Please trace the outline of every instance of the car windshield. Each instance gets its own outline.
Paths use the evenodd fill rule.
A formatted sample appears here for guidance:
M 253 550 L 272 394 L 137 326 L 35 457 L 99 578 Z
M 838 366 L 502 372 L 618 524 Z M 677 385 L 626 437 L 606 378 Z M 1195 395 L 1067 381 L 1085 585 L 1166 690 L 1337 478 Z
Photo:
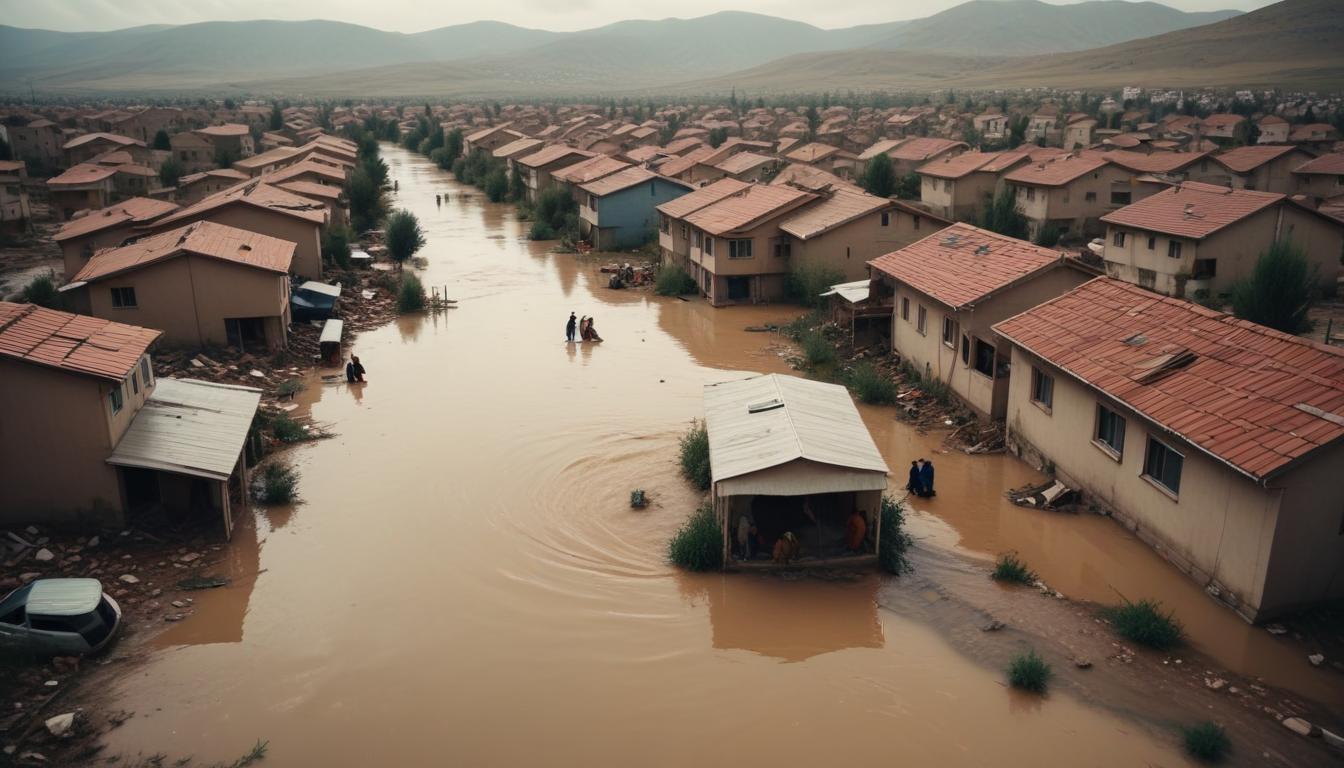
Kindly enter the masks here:
M 31 590 L 31 585 L 26 585 L 13 591 L 0 602 L 0 623 L 20 625 L 24 622 L 26 604 L 28 595 Z

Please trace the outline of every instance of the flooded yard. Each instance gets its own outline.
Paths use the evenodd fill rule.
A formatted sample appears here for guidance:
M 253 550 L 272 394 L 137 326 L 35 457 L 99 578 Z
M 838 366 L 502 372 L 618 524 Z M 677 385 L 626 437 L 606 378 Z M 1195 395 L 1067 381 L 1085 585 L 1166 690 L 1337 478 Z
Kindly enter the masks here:
M 832 580 L 680 573 L 665 562 L 666 542 L 698 500 L 676 471 L 676 444 L 689 422 L 701 415 L 701 385 L 758 372 L 787 372 L 768 335 L 743 330 L 796 315 L 790 307 L 709 308 L 703 303 L 607 289 L 596 264 L 528 242 L 511 206 L 489 204 L 420 157 L 387 146 L 383 152 L 399 185 L 394 204 L 415 210 L 427 234 L 425 285 L 446 286 L 458 309 L 400 321 L 357 337 L 353 348 L 369 371 L 367 385 L 310 383 L 299 399 L 338 436 L 293 449 L 303 504 L 264 511 L 240 530 L 229 550 L 232 586 L 198 594 L 195 616 L 162 632 L 146 662 L 115 678 L 107 695 L 135 716 L 108 736 L 110 750 L 232 759 L 262 738 L 274 765 L 827 765 L 886 757 L 911 766 L 1041 765 L 1140 766 L 1186 766 L 1171 724 L 1133 704 L 1065 685 L 1041 700 L 1007 689 L 1001 670 L 922 611 L 900 608 L 920 601 L 919 581 L 866 575 Z M 1339 709 L 1344 695 L 1291 647 L 1241 622 L 1113 522 L 1097 516 L 1064 516 L 1012 507 L 1002 493 L 1038 476 L 1013 458 L 939 453 L 939 435 L 919 435 L 884 409 L 861 409 L 900 486 L 908 460 L 925 456 L 937 463 L 939 496 L 916 504 L 909 526 L 922 548 L 976 558 L 1016 550 L 1054 590 L 1087 602 L 1155 597 L 1177 611 L 1198 650 L 1237 671 Z M 594 316 L 605 344 L 565 345 L 562 328 L 570 312 Z M 645 488 L 653 503 L 645 510 L 629 509 L 629 492 Z M 1044 597 L 999 591 L 998 604 Z

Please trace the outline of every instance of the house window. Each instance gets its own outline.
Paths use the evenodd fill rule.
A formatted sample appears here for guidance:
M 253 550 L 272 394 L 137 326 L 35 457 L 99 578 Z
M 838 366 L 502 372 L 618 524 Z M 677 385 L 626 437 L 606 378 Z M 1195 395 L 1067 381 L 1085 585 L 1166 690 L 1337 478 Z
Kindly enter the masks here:
M 922 305 L 918 306 L 917 319 L 917 331 L 922 335 L 926 335 L 927 315 L 927 309 Z
M 913 216 L 913 230 L 920 230 L 921 220 L 921 216 Z
M 903 297 L 901 301 L 901 313 L 902 319 L 908 322 L 910 319 L 910 303 L 909 298 Z
M 890 212 L 882 212 L 880 219 L 880 226 L 884 227 L 888 227 L 890 223 Z
M 953 187 L 953 183 L 949 178 L 944 181 L 944 191 L 950 193 L 952 192 Z
M 944 315 L 942 326 L 942 340 L 943 344 L 950 348 L 955 348 L 956 328 L 956 324 L 950 316 Z
M 1155 250 L 1156 240 L 1155 236 L 1149 236 L 1147 243 L 1147 249 L 1151 251 Z
M 1116 230 L 1113 235 L 1113 245 L 1117 247 L 1123 247 L 1125 244 L 1125 233 L 1122 231 Z
M 1116 205 L 1129 205 L 1132 200 L 1132 193 L 1128 190 L 1113 190 L 1111 192 L 1111 204 Z
M 1035 188 L 1029 186 L 1026 190 L 1026 196 L 1028 201 L 1033 201 L 1035 198 Z
M 149 357 L 147 355 L 141 358 L 140 365 L 141 376 L 147 387 L 153 386 L 153 381 L 152 370 Z
M 133 371 L 130 378 L 132 389 L 132 394 L 139 394 L 140 389 L 138 373 Z
M 995 371 L 995 350 L 993 346 L 978 338 L 975 339 L 974 360 L 974 369 L 979 373 L 985 376 L 993 378 Z
M 1217 260 L 1212 258 L 1206 259 L 1195 259 L 1194 264 L 1192 278 L 1198 280 L 1212 278 L 1216 276 L 1216 268 Z
M 1054 380 L 1052 376 L 1043 373 L 1040 369 L 1033 367 L 1032 372 L 1032 390 L 1031 395 L 1032 401 L 1048 409 L 1052 408 L 1053 402 L 1053 388 Z
M 1115 412 L 1098 403 L 1094 440 L 1097 444 L 1118 459 L 1123 455 L 1123 450 L 1125 431 L 1125 420 Z
M 694 233 L 693 241 L 694 247 L 698 249 L 702 247 L 702 235 L 701 231 L 697 230 Z
M 789 258 L 791 255 L 791 241 L 785 238 L 780 238 L 774 242 L 774 255 L 778 258 Z
M 1062 194 L 1062 202 L 1066 204 L 1070 202 L 1070 192 L 1066 187 Z
M 670 219 L 666 216 L 661 216 L 661 231 L 666 234 L 670 233 Z
M 688 238 L 688 224 L 682 223 L 680 227 L 681 238 L 684 240 Z
M 1147 445 L 1147 451 L 1144 466 L 1144 476 L 1148 478 L 1174 494 L 1178 495 L 1183 465 L 1183 456 L 1155 438 L 1149 437 Z
M 969 364 L 970 346 L 970 341 L 968 335 L 963 334 L 961 338 L 961 357 L 963 364 Z
M 1177 241 L 1170 241 L 1168 247 L 1168 257 L 1173 258 L 1180 258 L 1182 254 L 1182 243 Z
M 709 255 L 713 255 L 713 250 L 714 240 L 712 237 L 706 236 L 704 240 L 704 247 L 705 253 Z
M 729 240 L 729 259 L 747 259 L 752 258 L 753 252 L 753 242 L 751 239 Z
M 1092 191 L 1085 194 L 1085 202 L 1096 202 L 1096 192 Z
M 137 305 L 135 291 L 133 287 L 123 287 L 121 288 L 111 288 L 112 307 L 116 308 L 135 308 Z
M 1150 290 L 1155 290 L 1156 278 L 1156 271 L 1144 268 L 1138 268 L 1138 282 L 1140 287 Z
M 112 415 L 116 414 L 123 408 L 123 397 L 122 384 L 118 383 L 109 392 L 109 401 Z

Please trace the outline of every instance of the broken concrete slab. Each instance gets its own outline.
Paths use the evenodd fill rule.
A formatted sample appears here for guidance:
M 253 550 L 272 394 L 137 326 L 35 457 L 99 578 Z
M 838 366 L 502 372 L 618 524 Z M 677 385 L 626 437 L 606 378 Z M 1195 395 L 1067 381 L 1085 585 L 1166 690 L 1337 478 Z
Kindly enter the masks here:
M 1284 726 L 1298 735 L 1310 737 L 1316 729 L 1310 722 L 1298 717 L 1288 717 L 1281 721 Z
M 76 716 L 74 712 L 70 712 L 54 716 L 45 720 L 44 724 L 48 731 L 51 735 L 58 738 L 63 737 L 70 733 L 73 728 Z

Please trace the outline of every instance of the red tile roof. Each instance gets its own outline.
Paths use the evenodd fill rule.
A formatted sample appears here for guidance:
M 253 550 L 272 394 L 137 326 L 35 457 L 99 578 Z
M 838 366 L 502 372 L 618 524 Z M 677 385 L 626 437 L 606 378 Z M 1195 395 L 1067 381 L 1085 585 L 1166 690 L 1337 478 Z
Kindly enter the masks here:
M 1264 164 L 1291 152 L 1298 151 L 1296 147 L 1289 145 L 1258 145 L 1233 148 L 1212 157 L 1215 162 L 1236 173 L 1247 173 Z
M 633 166 L 581 185 L 579 188 L 593 195 L 600 197 L 623 190 L 653 179 L 660 178 L 657 174 L 639 166 Z M 680 185 L 679 182 L 668 180 L 672 183 Z
M 536 152 L 518 157 L 515 161 L 520 165 L 530 168 L 539 168 L 554 162 L 572 158 L 576 161 L 592 157 L 594 153 L 561 144 L 557 144 L 543 148 Z
M 120 382 L 135 367 L 139 359 L 160 335 L 161 331 L 38 307 L 34 305 L 0 302 L 0 355 L 69 372 L 94 376 Z
M 1151 154 L 1118 150 L 1103 153 L 1103 157 L 1115 165 L 1137 173 L 1173 173 L 1181 170 L 1206 156 L 1207 152 L 1155 152 Z
M 1264 481 L 1323 446 L 1344 437 L 1344 352 L 1235 318 L 1185 301 L 1151 293 L 1131 284 L 1107 278 L 1100 278 L 994 326 L 999 334 L 1092 387 L 1129 406 L 1149 420 L 1255 480 Z M 1194 360 L 1179 365 L 1188 352 Z
M 105 141 L 123 146 L 130 146 L 132 145 L 145 146 L 143 142 L 116 134 L 101 132 L 95 132 L 76 137 L 67 142 L 61 149 L 71 149 L 100 140 Z
M 497 158 L 508 158 L 531 152 L 545 144 L 542 140 L 524 137 L 502 145 L 493 151 L 492 155 Z
M 335 201 L 340 199 L 342 192 L 342 188 L 337 186 L 308 181 L 287 181 L 276 185 L 282 189 L 306 197 Z
M 1096 171 L 1107 164 L 1107 160 L 1097 153 L 1077 156 L 1065 155 L 1052 160 L 1036 161 L 1020 167 L 1007 174 L 1004 179 L 1014 183 L 1044 186 L 1063 186 L 1088 173 Z
M 628 163 L 606 155 L 596 155 L 580 162 L 560 169 L 552 173 L 552 178 L 564 182 L 574 184 L 583 184 L 617 172 L 632 166 Z
M 334 166 L 307 159 L 263 175 L 259 178 L 263 183 L 276 185 L 310 173 L 339 185 L 343 185 L 346 180 L 346 174 Z
M 137 241 L 131 244 L 97 252 L 72 279 L 70 283 L 93 282 L 124 273 L 185 254 L 196 255 L 228 261 L 241 265 L 284 274 L 288 272 L 296 245 L 292 242 L 208 221 L 194 223 Z
M 680 219 L 691 213 L 734 194 L 739 193 L 751 187 L 749 183 L 729 178 L 723 178 L 658 206 L 660 212 L 672 218 Z
M 955 309 L 970 307 L 1025 278 L 1063 263 L 1064 255 L 1059 252 L 963 223 L 956 223 L 906 247 L 871 260 L 869 264 L 875 269 Z
M 751 152 L 740 152 L 720 162 L 716 167 L 727 174 L 734 175 L 751 171 L 764 165 L 776 162 L 776 158 Z
M 194 204 L 173 214 L 157 223 L 158 227 L 203 216 L 221 207 L 237 204 L 270 211 L 321 225 L 326 223 L 326 206 L 254 179 L 250 182 L 237 185 L 210 195 Z
M 786 156 L 789 159 L 797 162 L 810 163 L 819 161 L 843 151 L 838 147 L 817 142 L 813 142 L 789 151 Z
M 1301 165 L 1294 169 L 1294 173 L 1307 174 L 1338 175 L 1344 175 L 1344 153 L 1333 153 L 1320 156 Z
M 966 143 L 942 138 L 922 137 L 920 138 L 913 138 L 903 142 L 887 153 L 892 159 L 899 160 L 922 161 L 957 147 L 967 147 Z
M 115 167 L 82 163 L 73 166 L 58 176 L 48 179 L 46 183 L 49 187 L 72 186 L 80 186 L 95 183 L 112 177 L 116 172 Z
M 67 222 L 52 238 L 58 242 L 87 235 L 117 226 L 141 224 L 151 221 L 179 209 L 176 204 L 164 201 L 141 197 L 134 197 L 99 210 L 94 210 L 83 216 Z
M 1283 194 L 1236 189 L 1195 182 L 1184 182 L 1127 206 L 1102 217 L 1101 222 L 1188 238 L 1200 239 L 1285 199 Z
M 997 152 L 967 152 L 954 156 L 947 156 L 933 160 L 920 166 L 916 170 L 919 174 L 938 178 L 951 179 L 959 179 L 969 174 L 980 170 L 993 161 L 997 161 L 1003 153 Z M 1026 155 L 1019 155 L 1020 159 Z
M 738 194 L 732 195 L 689 214 L 685 218 L 690 224 L 712 235 L 723 235 L 733 232 L 747 230 L 773 217 L 783 215 L 818 196 L 792 187 L 754 184 Z
M 865 193 L 856 193 L 845 190 L 840 190 L 788 216 L 780 225 L 781 230 L 803 240 L 815 237 L 869 214 L 893 207 L 891 201 Z
M 209 136 L 222 137 L 236 137 L 247 135 L 250 131 L 249 126 L 241 124 L 223 124 L 221 125 L 208 126 L 197 130 L 196 133 Z

